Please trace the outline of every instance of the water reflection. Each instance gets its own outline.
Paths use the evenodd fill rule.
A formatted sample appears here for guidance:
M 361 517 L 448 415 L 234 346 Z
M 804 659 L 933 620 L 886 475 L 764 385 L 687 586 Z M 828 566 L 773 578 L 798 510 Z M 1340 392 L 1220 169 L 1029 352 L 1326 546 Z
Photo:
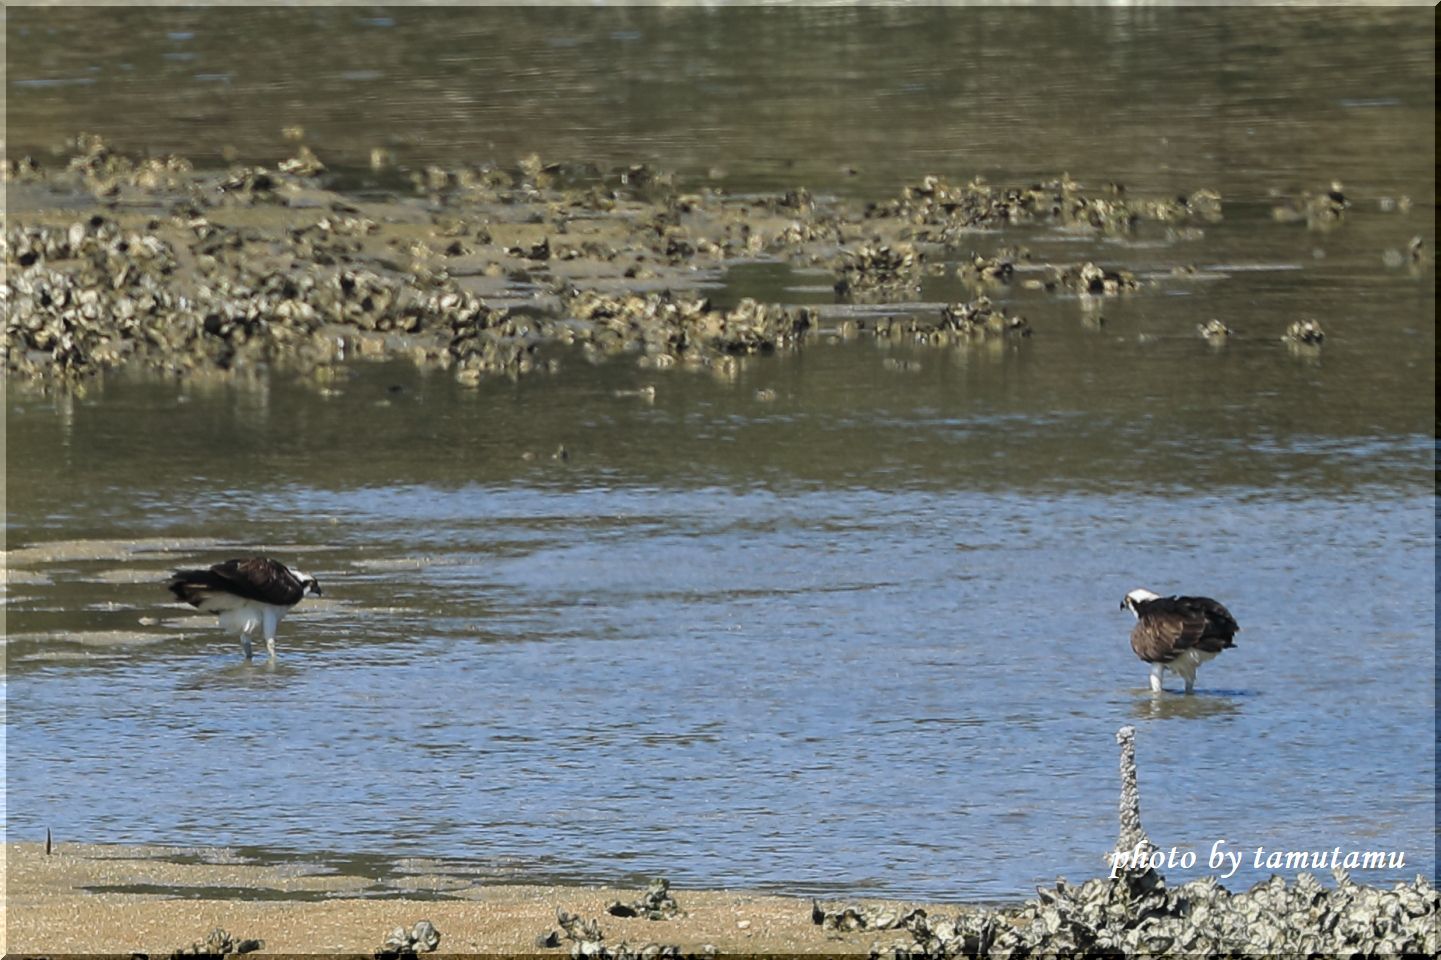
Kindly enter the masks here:
M 305 668 L 284 659 L 272 660 L 261 658 L 248 663 L 243 661 L 193 674 L 178 683 L 177 689 L 187 691 L 203 691 L 221 688 L 228 690 L 241 688 L 259 692 L 276 690 L 301 677 Z M 238 658 L 239 644 L 234 643 L 235 652 Z M 278 652 L 281 645 L 277 643 Z
M 1244 691 L 1198 690 L 1189 695 L 1173 694 L 1151 695 L 1149 691 L 1132 702 L 1132 715 L 1139 720 L 1202 720 L 1221 717 L 1236 718 L 1242 711 L 1244 698 L 1253 695 Z

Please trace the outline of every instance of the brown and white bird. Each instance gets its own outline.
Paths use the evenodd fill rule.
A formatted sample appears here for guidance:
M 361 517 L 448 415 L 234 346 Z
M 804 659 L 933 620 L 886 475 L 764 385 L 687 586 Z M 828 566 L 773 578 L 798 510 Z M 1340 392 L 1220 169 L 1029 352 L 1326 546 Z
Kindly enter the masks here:
M 1121 608 L 1132 611 L 1138 621 L 1131 633 L 1131 646 L 1139 658 L 1151 665 L 1150 686 L 1153 692 L 1161 692 L 1163 674 L 1168 669 L 1184 678 L 1186 694 L 1193 693 L 1197 668 L 1223 650 L 1234 646 L 1232 638 L 1240 629 L 1234 617 L 1221 603 L 1206 597 L 1177 596 L 1163 597 L 1144 589 L 1134 589 L 1121 601 Z
M 270 659 L 275 660 L 275 639 L 279 624 L 286 614 L 306 595 L 320 596 L 322 592 L 315 578 L 269 558 L 254 557 L 224 561 L 203 570 L 178 570 L 166 585 L 177 598 L 203 611 L 218 614 L 221 627 L 238 635 L 247 661 L 253 658 L 251 635 L 260 630 L 265 639 Z

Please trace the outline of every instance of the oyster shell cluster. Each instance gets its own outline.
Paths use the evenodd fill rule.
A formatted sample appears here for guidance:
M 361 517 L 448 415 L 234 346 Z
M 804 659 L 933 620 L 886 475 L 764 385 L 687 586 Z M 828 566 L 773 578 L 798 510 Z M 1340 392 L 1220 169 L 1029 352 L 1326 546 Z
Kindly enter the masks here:
M 1106 269 L 1088 261 L 1084 263 L 1065 265 L 1047 265 L 1047 278 L 1042 284 L 1049 290 L 1060 289 L 1076 293 L 1094 296 L 1112 296 L 1137 290 L 1141 285 L 1132 272 L 1120 268 Z
M 902 217 L 916 226 L 914 239 L 953 245 L 971 231 L 1020 223 L 1051 223 L 1112 233 L 1130 233 L 1143 219 L 1164 222 L 1191 220 L 1210 222 L 1220 219 L 1221 198 L 1214 190 L 1202 189 L 1188 195 L 1157 199 L 1129 199 L 1122 188 L 1112 186 L 1105 195 L 1087 194 L 1080 184 L 1065 175 L 1023 187 L 994 187 L 978 177 L 963 185 L 953 185 L 938 176 L 927 176 L 918 183 L 905 187 L 898 198 L 868 207 L 870 216 Z
M 1031 327 L 1024 318 L 1007 314 L 1004 310 L 993 305 L 987 297 L 981 297 L 973 301 L 948 305 L 943 308 L 941 314 L 940 329 L 960 334 L 967 337 L 1026 337 L 1031 335 Z
M 1324 342 L 1325 334 L 1318 322 L 1314 318 L 1301 321 L 1296 321 L 1288 325 L 1283 339 L 1292 343 L 1316 346 Z
M 863 296 L 872 299 L 893 299 L 906 296 L 919 290 L 924 254 L 907 242 L 894 245 L 865 245 L 842 252 L 838 266 L 838 277 L 833 288 L 839 296 L 853 298 Z
M 583 324 L 572 331 L 570 337 L 603 354 L 638 348 L 650 359 L 649 365 L 663 367 L 679 362 L 696 365 L 714 365 L 721 356 L 766 353 L 799 344 L 813 324 L 812 312 L 804 308 L 789 309 L 745 299 L 730 311 L 716 310 L 705 297 L 689 298 L 669 293 L 610 296 L 592 291 L 571 291 L 564 299 L 564 313 Z
M 1357 884 L 1338 870 L 1334 889 L 1303 873 L 1291 884 L 1276 875 L 1234 896 L 1210 877 L 1172 888 L 1152 869 L 1072 885 L 1062 880 L 1017 909 L 963 911 L 952 919 L 931 918 L 921 909 L 901 917 L 851 908 L 839 914 L 817 908 L 818 923 L 828 923 L 832 916 L 853 916 L 851 929 L 905 929 L 910 938 L 873 948 L 872 958 L 1065 956 L 1087 957 L 1183 955 L 1264 956 L 1437 955 L 1441 896 L 1423 877 L 1385 890 Z
M 616 901 L 606 906 L 607 913 L 619 917 L 643 917 L 653 921 L 670 919 L 681 913 L 679 905 L 669 890 L 669 881 L 663 877 L 656 877 L 651 880 L 644 894 L 638 899 L 628 904 Z
M 943 275 L 945 258 L 974 244 L 976 232 L 1026 223 L 1099 234 L 1132 232 L 1141 222 L 1161 222 L 1177 235 L 1195 235 L 1221 217 L 1221 197 L 1209 188 L 1163 197 L 1132 197 L 1117 183 L 1090 189 L 1065 176 L 1018 186 L 926 176 L 889 199 L 863 205 L 797 188 L 770 195 L 730 195 L 711 186 L 681 193 L 670 175 L 636 163 L 611 169 L 526 156 L 509 168 L 489 163 L 407 169 L 393 151 L 382 151 L 376 166 L 397 169 L 398 192 L 360 198 L 336 192 L 325 161 L 297 129 L 284 131 L 295 152 L 277 163 L 198 172 L 183 157 L 129 157 L 97 136 L 79 135 L 58 166 L 27 156 L 6 159 L 3 177 L 34 199 L 12 210 L 3 244 L 6 267 L 0 302 L 6 316 L 5 370 L 26 380 L 76 380 L 122 366 L 182 376 L 285 366 L 328 384 L 346 359 L 408 358 L 425 367 L 449 368 L 464 385 L 556 369 L 563 346 L 577 345 L 589 361 L 631 352 L 647 367 L 686 366 L 733 377 L 738 357 L 798 347 L 817 326 L 821 311 L 750 301 L 716 310 L 697 292 L 738 262 L 762 257 L 829 272 L 838 299 L 852 303 L 913 304 L 926 277 Z M 977 294 L 1009 287 L 1077 293 L 1084 304 L 1140 289 L 1136 275 L 1116 266 L 1035 263 L 1023 248 L 962 256 L 954 276 Z M 951 306 L 941 322 L 849 312 L 839 327 L 843 339 L 861 332 L 942 344 L 1026 336 L 1030 326 L 997 310 L 982 319 Z M 1351 201 L 1336 186 L 1292 202 L 1300 218 L 1336 221 Z M 43 206 L 64 194 L 93 198 L 93 211 L 80 215 Z M 1395 257 L 1414 264 L 1426 258 L 1419 241 Z
M 652 943 L 634 947 L 623 941 L 613 946 L 604 943 L 604 935 L 597 920 L 587 920 L 558 908 L 557 920 L 560 930 L 550 930 L 536 937 L 535 946 L 542 949 L 553 949 L 561 947 L 564 941 L 570 941 L 569 956 L 578 960 L 662 960 L 666 958 L 711 957 L 718 955 L 713 945 L 706 945 L 696 952 L 687 952 L 678 946 Z M 654 880 L 646 897 L 658 891 L 664 899 L 669 897 L 665 887 L 658 887 Z
M 403 926 L 397 926 L 387 935 L 381 948 L 374 955 L 377 960 L 412 960 L 420 953 L 434 952 L 438 947 L 441 939 L 440 931 L 428 920 L 419 920 L 408 930 Z
M 216 958 L 244 954 L 264 949 L 264 941 L 259 939 L 245 939 L 235 937 L 222 928 L 214 928 L 203 940 L 199 940 L 170 954 L 170 958 L 193 957 L 207 957 Z M 141 958 L 145 955 L 134 955 Z
M 1219 319 L 1213 318 L 1203 324 L 1197 324 L 1197 331 L 1202 338 L 1214 343 L 1222 343 L 1234 333 L 1229 326 Z
M 977 289 L 1001 286 L 1011 283 L 1015 275 L 1017 263 L 1031 260 L 1030 252 L 1023 248 L 1004 247 L 993 256 L 988 257 L 973 251 L 970 255 L 959 263 L 956 270 L 957 277 L 969 287 Z

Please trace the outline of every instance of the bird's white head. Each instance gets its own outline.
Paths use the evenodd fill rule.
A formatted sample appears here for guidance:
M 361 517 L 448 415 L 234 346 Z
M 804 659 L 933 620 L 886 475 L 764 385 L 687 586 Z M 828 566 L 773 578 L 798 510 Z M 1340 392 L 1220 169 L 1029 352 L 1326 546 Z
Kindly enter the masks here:
M 297 569 L 291 568 L 291 572 L 302 585 L 302 595 L 321 596 L 322 591 L 316 578 Z
M 1121 602 L 1120 609 L 1126 609 L 1139 616 L 1137 609 L 1138 603 L 1159 599 L 1159 595 L 1143 588 L 1137 588 L 1128 593 Z

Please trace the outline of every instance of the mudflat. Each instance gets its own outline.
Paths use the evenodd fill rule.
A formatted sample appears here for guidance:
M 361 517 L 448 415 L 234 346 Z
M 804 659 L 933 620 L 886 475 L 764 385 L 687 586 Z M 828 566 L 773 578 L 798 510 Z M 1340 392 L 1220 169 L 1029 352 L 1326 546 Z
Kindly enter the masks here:
M 721 954 L 867 954 L 880 937 L 894 939 L 893 931 L 840 931 L 813 924 L 810 900 L 745 891 L 672 889 L 681 913 L 664 921 L 611 916 L 605 908 L 614 902 L 632 903 L 644 892 L 634 887 L 592 887 L 490 883 L 458 885 L 456 877 L 413 875 L 381 897 L 379 877 L 337 873 L 299 863 L 256 865 L 225 850 L 58 843 L 47 856 L 42 843 L 6 844 L 5 951 L 9 954 L 168 954 L 202 940 L 218 926 L 236 938 L 264 940 L 263 953 L 375 953 L 394 928 L 428 920 L 441 932 L 439 953 L 569 956 L 570 942 L 561 935 L 559 947 L 539 948 L 536 938 L 557 931 L 557 909 L 598 922 L 608 947 L 662 944 L 700 955 L 709 946 Z M 856 906 L 904 913 L 919 904 L 862 900 Z

